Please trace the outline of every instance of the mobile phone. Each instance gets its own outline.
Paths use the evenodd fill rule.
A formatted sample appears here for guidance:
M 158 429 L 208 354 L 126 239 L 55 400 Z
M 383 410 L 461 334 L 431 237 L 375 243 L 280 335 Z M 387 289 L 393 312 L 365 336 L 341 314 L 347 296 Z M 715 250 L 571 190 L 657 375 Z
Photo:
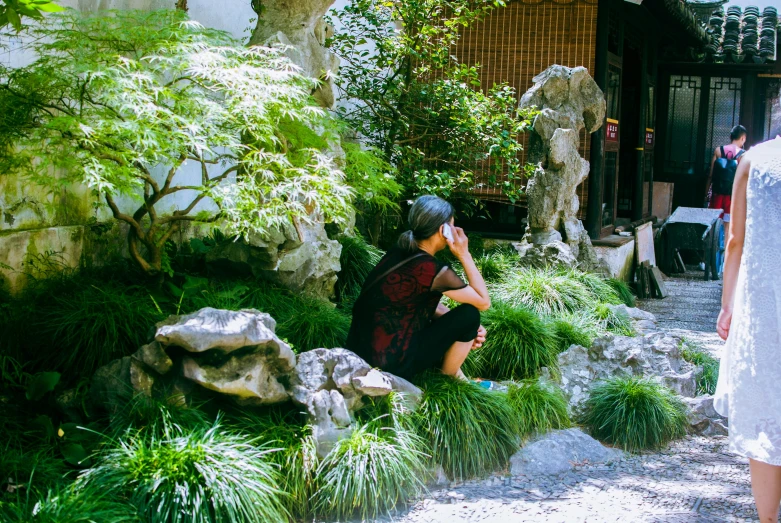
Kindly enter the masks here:
M 444 225 L 443 223 L 443 229 L 442 233 L 445 238 L 451 241 L 454 241 L 454 236 L 453 238 L 452 230 L 449 224 L 445 223 Z

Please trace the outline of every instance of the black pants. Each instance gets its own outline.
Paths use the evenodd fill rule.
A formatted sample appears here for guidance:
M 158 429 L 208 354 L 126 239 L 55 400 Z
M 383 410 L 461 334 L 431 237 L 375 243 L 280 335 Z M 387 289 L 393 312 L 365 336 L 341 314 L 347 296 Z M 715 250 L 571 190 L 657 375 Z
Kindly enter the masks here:
M 429 369 L 440 368 L 447 350 L 456 342 L 468 342 L 475 339 L 480 325 L 480 313 L 476 307 L 467 304 L 463 304 L 433 320 L 428 327 L 414 336 L 406 352 L 404 363 L 398 374 L 403 377 L 410 378 Z

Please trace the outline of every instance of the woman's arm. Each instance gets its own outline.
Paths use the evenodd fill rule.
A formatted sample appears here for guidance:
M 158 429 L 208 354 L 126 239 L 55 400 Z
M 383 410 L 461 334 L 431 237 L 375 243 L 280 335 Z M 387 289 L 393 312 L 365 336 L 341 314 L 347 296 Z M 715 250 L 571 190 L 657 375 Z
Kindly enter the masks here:
M 717 323 L 717 331 L 720 337 L 726 340 L 729 334 L 732 317 L 735 291 L 743 252 L 747 209 L 747 202 L 746 193 L 751 164 L 750 157 L 739 163 L 734 182 L 731 205 L 729 239 L 726 248 L 724 267 L 724 275 L 722 299 L 722 306 Z
M 721 156 L 720 148 L 715 148 L 710 164 L 709 172 L 707 178 L 706 189 L 706 193 L 710 192 L 712 181 L 713 171 L 716 160 Z
M 461 263 L 465 271 L 469 284 L 466 288 L 445 292 L 444 294 L 454 301 L 461 303 L 470 304 L 474 306 L 479 310 L 484 311 L 490 308 L 491 303 L 487 288 L 483 278 L 476 266 L 468 249 L 468 239 L 462 228 L 457 227 L 452 227 L 455 239 L 447 241 L 451 251 Z

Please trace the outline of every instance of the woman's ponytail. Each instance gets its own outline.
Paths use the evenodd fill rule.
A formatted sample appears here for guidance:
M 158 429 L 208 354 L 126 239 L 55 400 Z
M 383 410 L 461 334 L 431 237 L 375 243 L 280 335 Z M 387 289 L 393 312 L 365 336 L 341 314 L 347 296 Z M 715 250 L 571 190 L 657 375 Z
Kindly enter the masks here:
M 399 248 L 403 251 L 408 252 L 413 252 L 418 249 L 418 244 L 415 238 L 415 236 L 412 230 L 409 230 L 402 233 L 399 238 L 397 244 Z

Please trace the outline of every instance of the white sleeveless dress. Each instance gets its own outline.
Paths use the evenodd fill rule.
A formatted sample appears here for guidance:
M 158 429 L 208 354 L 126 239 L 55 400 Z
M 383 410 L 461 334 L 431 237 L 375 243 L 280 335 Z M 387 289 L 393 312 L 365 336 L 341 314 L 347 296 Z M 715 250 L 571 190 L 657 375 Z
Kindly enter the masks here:
M 752 162 L 747 189 L 747 213 L 743 252 L 737 283 L 730 333 L 720 365 L 720 374 L 714 401 L 715 410 L 728 418 L 730 451 L 772 465 L 781 465 L 781 137 L 753 147 L 745 157 Z

